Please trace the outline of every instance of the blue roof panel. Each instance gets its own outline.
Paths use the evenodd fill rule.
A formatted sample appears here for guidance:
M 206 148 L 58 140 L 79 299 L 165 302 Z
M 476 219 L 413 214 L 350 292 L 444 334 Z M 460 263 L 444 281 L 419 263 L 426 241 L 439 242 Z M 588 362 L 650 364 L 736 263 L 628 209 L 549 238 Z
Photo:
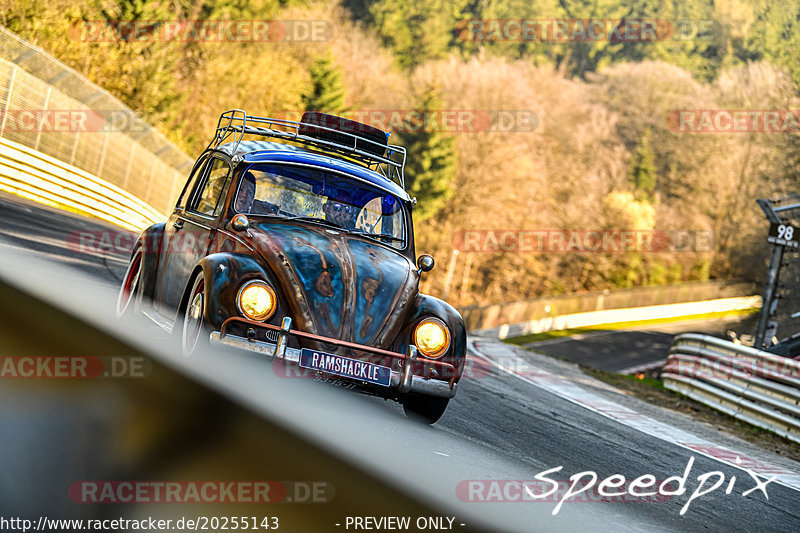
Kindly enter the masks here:
M 267 141 L 241 141 L 236 150 L 236 154 L 232 153 L 235 143 L 226 143 L 217 149 L 233 157 L 235 155 L 241 155 L 245 162 L 252 163 L 265 162 L 284 163 L 300 163 L 313 165 L 355 176 L 387 191 L 406 201 L 410 200 L 409 194 L 393 181 L 370 169 L 334 156 L 315 153 L 293 145 Z

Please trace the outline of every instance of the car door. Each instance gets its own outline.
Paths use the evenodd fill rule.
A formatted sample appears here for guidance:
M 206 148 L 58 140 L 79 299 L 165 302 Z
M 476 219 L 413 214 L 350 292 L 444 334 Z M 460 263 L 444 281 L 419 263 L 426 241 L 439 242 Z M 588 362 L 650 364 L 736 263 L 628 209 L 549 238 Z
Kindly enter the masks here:
M 194 176 L 179 205 L 166 224 L 160 262 L 160 274 L 156 287 L 156 300 L 162 313 L 169 317 L 175 316 L 189 277 L 197 263 L 206 255 L 215 234 L 231 174 L 231 164 L 220 156 L 210 156 L 205 163 L 196 167 Z

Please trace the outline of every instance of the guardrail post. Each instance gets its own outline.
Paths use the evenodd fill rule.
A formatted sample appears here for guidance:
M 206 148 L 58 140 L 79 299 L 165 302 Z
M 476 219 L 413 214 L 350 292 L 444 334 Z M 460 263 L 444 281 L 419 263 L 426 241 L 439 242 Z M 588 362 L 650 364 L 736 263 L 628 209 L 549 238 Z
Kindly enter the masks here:
M 0 137 L 2 137 L 4 130 L 8 113 L 16 76 L 17 68 L 16 66 L 12 66 L 11 71 L 12 73 L 10 79 L 6 101 L 3 111 L 2 121 L 0 124 Z
M 106 155 L 107 151 L 107 147 L 111 133 L 106 131 L 104 138 L 103 145 L 96 175 L 99 177 L 104 178 L 102 170 L 105 163 Z M 106 181 L 111 181 L 110 179 Z
M 128 162 L 126 167 L 126 171 L 125 176 L 121 185 L 121 188 L 128 190 L 128 184 L 131 171 L 133 165 L 134 155 L 135 150 L 138 143 L 131 143 L 131 148 L 129 153 Z
M 74 132 L 74 141 L 71 153 L 69 164 L 74 166 L 75 159 L 80 138 L 80 132 L 78 128 L 78 131 Z
M 39 125 L 36 140 L 33 148 L 38 151 L 39 149 L 40 142 L 42 131 L 44 128 L 44 122 L 46 119 L 46 114 L 49 104 L 52 89 L 49 85 L 46 92 L 44 104 L 42 108 L 42 116 Z

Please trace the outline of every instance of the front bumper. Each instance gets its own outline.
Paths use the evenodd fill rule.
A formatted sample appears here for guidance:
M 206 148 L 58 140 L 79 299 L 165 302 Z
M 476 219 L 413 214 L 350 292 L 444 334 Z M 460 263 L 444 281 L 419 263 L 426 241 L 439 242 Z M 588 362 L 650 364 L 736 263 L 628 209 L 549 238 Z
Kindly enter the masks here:
M 285 316 L 281 327 L 251 321 L 243 318 L 233 317 L 224 322 L 219 332 L 211 332 L 210 339 L 212 344 L 247 350 L 299 365 L 301 353 L 299 349 L 287 346 L 289 336 L 303 337 L 365 351 L 372 352 L 402 360 L 402 366 L 400 371 L 392 369 L 389 388 L 401 394 L 412 392 L 436 397 L 451 398 L 456 395 L 457 385 L 454 377 L 449 380 L 434 379 L 412 374 L 412 367 L 418 362 L 416 348 L 412 344 L 407 355 L 378 349 L 367 346 L 348 343 L 337 339 L 325 338 L 291 329 L 291 319 Z M 257 328 L 279 331 L 277 343 L 253 339 L 251 335 L 244 337 L 226 332 L 233 323 L 244 323 L 252 332 Z M 445 367 L 455 376 L 455 369 L 447 363 L 425 360 L 425 363 Z M 358 382 L 349 378 L 340 378 L 347 381 Z

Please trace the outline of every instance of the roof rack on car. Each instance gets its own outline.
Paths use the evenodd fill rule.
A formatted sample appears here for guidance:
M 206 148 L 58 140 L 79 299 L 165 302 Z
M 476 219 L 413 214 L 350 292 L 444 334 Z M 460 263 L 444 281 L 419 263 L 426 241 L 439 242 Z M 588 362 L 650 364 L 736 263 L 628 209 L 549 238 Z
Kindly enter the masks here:
M 272 138 L 313 147 L 328 153 L 336 154 L 370 169 L 378 172 L 390 181 L 395 181 L 405 190 L 404 171 L 406 150 L 401 146 L 378 142 L 364 135 L 359 135 L 358 131 L 381 131 L 374 128 L 329 115 L 315 114 L 324 117 L 329 117 L 358 126 L 356 133 L 340 128 L 330 127 L 315 121 L 309 122 L 285 120 L 249 115 L 242 109 L 234 109 L 223 112 L 220 116 L 214 137 L 207 148 L 217 148 L 224 142 L 230 139 L 235 143 L 232 151 L 234 154 L 245 134 Z

